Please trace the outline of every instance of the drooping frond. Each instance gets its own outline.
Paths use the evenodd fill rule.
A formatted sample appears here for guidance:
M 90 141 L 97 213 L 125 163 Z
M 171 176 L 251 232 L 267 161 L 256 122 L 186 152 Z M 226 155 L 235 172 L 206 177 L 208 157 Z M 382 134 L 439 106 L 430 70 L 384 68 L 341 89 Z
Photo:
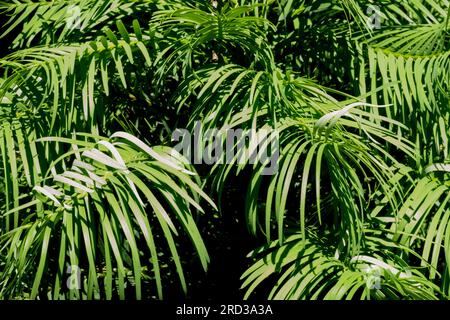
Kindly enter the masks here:
M 188 234 L 205 271 L 210 260 L 192 214 L 191 207 L 203 212 L 198 203 L 199 197 L 206 199 L 214 206 L 207 196 L 190 178 L 181 158 L 166 148 L 152 149 L 138 139 L 124 132 L 116 132 L 109 140 L 96 138 L 87 141 L 61 138 L 43 138 L 41 142 L 54 143 L 71 143 L 72 149 L 57 160 L 66 168 L 61 173 L 52 166 L 42 181 L 34 186 L 33 193 L 25 199 L 18 199 L 19 205 L 3 214 L 3 219 L 19 213 L 22 227 L 16 227 L 1 237 L 1 246 L 6 253 L 6 261 L 0 280 L 1 285 L 0 296 L 13 296 L 26 291 L 33 300 L 36 296 L 58 299 L 67 295 L 74 298 L 111 298 L 115 295 L 124 300 L 127 286 L 133 286 L 135 297 L 140 300 L 142 293 L 142 279 L 150 276 L 156 283 L 154 294 L 161 298 L 163 294 L 163 275 L 162 265 L 167 263 L 166 253 L 173 262 L 183 289 L 187 290 L 181 257 L 174 238 L 182 232 Z M 83 286 L 79 288 L 64 288 L 64 276 L 68 266 L 77 266 L 81 272 Z M 156 238 L 160 228 L 165 241 Z M 34 279 L 30 288 L 24 280 L 30 278 Z M 55 251 L 59 258 L 55 262 L 50 256 Z M 44 279 L 50 289 L 48 293 L 43 286 Z

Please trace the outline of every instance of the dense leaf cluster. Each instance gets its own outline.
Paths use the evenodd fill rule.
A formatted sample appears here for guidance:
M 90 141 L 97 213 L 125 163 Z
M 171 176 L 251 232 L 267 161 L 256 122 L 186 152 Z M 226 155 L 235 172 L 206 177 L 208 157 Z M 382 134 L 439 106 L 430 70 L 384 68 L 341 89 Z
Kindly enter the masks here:
M 233 203 L 251 235 L 260 246 L 250 253 L 241 279 L 244 299 L 254 294 L 272 299 L 444 299 L 450 297 L 450 210 L 449 105 L 450 63 L 449 28 L 450 4 L 448 0 L 394 0 L 372 1 L 346 0 L 186 0 L 115 0 L 33 1 L 0 1 L 2 55 L 0 64 L 0 299 L 135 299 L 164 298 L 167 285 L 175 279 L 186 293 L 197 266 L 206 271 L 210 262 L 208 242 L 199 221 L 216 221 L 218 211 L 222 217 L 230 214 L 222 203 L 237 180 L 246 189 L 245 204 Z M 252 161 L 250 154 L 208 166 L 194 166 L 175 150 L 171 136 L 176 128 L 194 129 L 196 121 L 201 121 L 204 130 L 215 128 L 269 130 L 277 133 L 278 169 L 274 175 L 263 175 L 265 163 Z M 81 283 L 75 287 L 67 286 L 68 267 L 79 267 Z M 258 147 L 269 150 L 269 143 L 264 139 Z

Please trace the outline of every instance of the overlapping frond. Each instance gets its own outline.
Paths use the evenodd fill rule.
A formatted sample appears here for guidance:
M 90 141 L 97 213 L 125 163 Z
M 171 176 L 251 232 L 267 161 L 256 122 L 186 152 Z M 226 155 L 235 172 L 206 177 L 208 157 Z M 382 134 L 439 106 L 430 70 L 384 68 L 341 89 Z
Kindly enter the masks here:
M 200 197 L 207 200 L 214 206 L 207 196 L 190 178 L 181 158 L 166 148 L 152 149 L 138 139 L 124 132 L 117 132 L 108 140 L 98 138 L 92 141 L 57 138 L 45 138 L 40 140 L 49 143 L 71 143 L 72 149 L 57 160 L 67 168 L 61 172 L 52 167 L 42 182 L 36 184 L 32 195 L 4 214 L 2 220 L 14 214 L 20 213 L 21 225 L 3 234 L 1 238 L 1 248 L 6 254 L 1 279 L 1 297 L 27 292 L 32 299 L 36 297 L 58 299 L 65 296 L 75 298 L 102 298 L 110 299 L 115 295 L 124 300 L 127 286 L 132 287 L 136 298 L 140 299 L 143 291 L 142 282 L 144 278 L 154 279 L 157 290 L 149 290 L 162 299 L 163 291 L 164 266 L 172 260 L 182 286 L 186 291 L 186 283 L 179 251 L 176 245 L 176 238 L 182 230 L 191 239 L 203 267 L 207 268 L 209 257 L 194 220 L 191 207 L 203 212 L 198 202 Z M 66 289 L 63 280 L 69 266 L 78 267 L 81 273 L 79 287 Z M 50 256 L 56 251 L 58 257 L 56 261 Z M 157 238 L 161 231 L 166 241 Z
M 363 300 L 378 299 L 405 299 L 436 300 L 441 293 L 438 288 L 419 271 L 409 266 L 400 257 L 380 250 L 376 242 L 370 243 L 370 247 L 364 252 L 345 261 L 340 260 L 335 247 L 325 238 L 317 238 L 317 234 L 313 233 L 316 237 L 309 241 L 304 241 L 301 234 L 292 235 L 281 245 L 276 240 L 267 246 L 254 251 L 248 256 L 255 257 L 260 257 L 242 276 L 244 281 L 243 286 L 246 290 L 246 298 L 263 283 L 275 278 L 275 282 L 268 298 L 278 300 L 321 299 L 337 300 L 346 299 L 359 299 Z M 401 251 L 401 247 L 397 246 L 397 250 Z
M 39 112 L 42 107 L 48 106 L 50 112 L 48 124 L 51 131 L 57 123 L 69 133 L 74 127 L 80 130 L 79 124 L 84 123 L 84 127 L 96 127 L 105 120 L 98 117 L 96 101 L 101 94 L 108 95 L 111 82 L 116 78 L 126 89 L 128 76 L 124 75 L 130 72 L 129 67 L 136 59 L 150 65 L 151 61 L 150 55 L 144 41 L 149 40 L 142 33 L 137 21 L 133 26 L 135 34 L 131 37 L 121 22 L 117 22 L 120 39 L 110 30 L 106 30 L 106 36 L 102 36 L 98 40 L 78 45 L 33 48 L 16 51 L 0 61 L 0 65 L 8 68 L 10 75 L 3 83 L 0 92 L 1 97 L 8 93 L 16 93 L 13 101 L 15 106 L 19 102 L 35 112 Z M 17 112 L 13 106 L 11 113 Z
M 231 1 L 123 0 L 30 1 L 0 1 L 0 18 L 7 18 L 0 32 L 7 53 L 0 61 L 0 298 L 89 298 L 162 297 L 164 284 L 175 270 L 182 288 L 187 290 L 183 250 L 191 245 L 205 270 L 210 259 L 194 218 L 201 211 L 201 199 L 215 206 L 198 185 L 215 190 L 221 202 L 226 193 L 231 174 L 239 176 L 239 191 L 247 188 L 246 203 L 239 206 L 251 235 L 269 244 L 252 252 L 258 259 L 242 277 L 247 299 L 255 290 L 272 299 L 433 299 L 449 297 L 450 216 L 448 195 L 450 52 L 448 27 L 450 8 L 449 0 L 362 1 L 358 0 L 291 1 L 241 0 Z M 169 147 L 148 148 L 147 144 L 170 143 L 170 133 L 179 125 L 194 130 L 199 122 L 204 134 L 209 129 L 223 131 L 234 129 L 245 133 L 240 139 L 219 142 L 228 153 L 218 156 L 195 181 L 190 176 L 194 168 Z M 68 268 L 80 266 L 81 289 L 63 285 Z M 200 151 L 208 150 L 208 137 L 204 135 Z

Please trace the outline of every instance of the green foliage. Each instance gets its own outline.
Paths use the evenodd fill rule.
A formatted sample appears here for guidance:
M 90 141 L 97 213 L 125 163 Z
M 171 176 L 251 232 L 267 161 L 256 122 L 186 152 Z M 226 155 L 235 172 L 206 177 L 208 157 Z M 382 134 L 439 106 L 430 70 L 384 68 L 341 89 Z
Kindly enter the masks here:
M 273 299 L 447 299 L 450 295 L 450 242 L 449 75 L 450 59 L 449 32 L 450 3 L 446 0 L 387 0 L 374 3 L 356 0 L 232 0 L 215 1 L 123 0 L 34 1 L 17 0 L 0 3 L 2 53 L 0 65 L 0 299 L 88 299 L 163 298 L 163 292 L 175 279 L 186 293 L 193 269 L 207 270 L 210 256 L 200 221 L 211 221 L 231 186 L 233 175 L 247 188 L 245 204 L 235 203 L 250 233 L 262 246 L 251 253 L 242 278 L 243 298 L 255 293 Z M 172 148 L 171 133 L 178 127 L 194 128 L 195 121 L 202 121 L 203 128 L 264 130 L 275 133 L 252 147 L 279 153 L 275 174 L 265 175 L 266 162 L 254 161 L 252 153 L 238 155 L 238 140 L 230 163 L 219 162 L 207 168 L 193 166 Z M 82 283 L 77 289 L 66 287 L 68 266 L 80 267 Z M 198 262 L 187 259 L 194 253 Z
M 196 199 L 200 196 L 209 199 L 186 174 L 190 172 L 165 148 L 155 151 L 136 138 L 124 132 L 118 132 L 111 137 L 113 143 L 101 138 L 98 143 L 59 138 L 44 138 L 40 141 L 70 143 L 72 149 L 58 159 L 67 169 L 59 175 L 53 166 L 42 185 L 35 185 L 32 200 L 5 213 L 6 223 L 11 214 L 27 211 L 26 219 L 5 235 L 2 246 L 8 248 L 6 258 L 8 268 L 2 274 L 3 295 L 17 295 L 24 290 L 20 285 L 24 277 L 35 275 L 30 298 L 36 297 L 46 265 L 48 269 L 45 277 L 50 277 L 49 270 L 54 270 L 56 277 L 52 297 L 59 298 L 61 288 L 60 283 L 68 259 L 71 266 L 77 266 L 83 258 L 88 260 L 85 291 L 88 299 L 103 292 L 109 300 L 113 294 L 112 280 L 117 276 L 119 297 L 125 298 L 125 271 L 130 268 L 137 298 L 141 298 L 141 280 L 153 271 L 159 298 L 162 298 L 162 284 L 156 242 L 152 229 L 156 224 L 160 227 L 165 237 L 182 286 L 187 289 L 178 251 L 173 237 L 179 233 L 173 221 L 174 217 L 192 240 L 202 264 L 206 270 L 209 257 L 191 213 L 190 205 L 203 212 Z M 51 267 L 48 253 L 52 241 L 57 242 L 56 249 L 59 253 L 58 263 Z M 104 291 L 98 284 L 98 264 L 104 268 Z M 156 219 L 151 219 L 146 215 L 147 210 L 154 212 Z M 141 261 L 151 262 L 153 270 L 142 265 Z M 174 214 L 169 214 L 163 207 L 169 207 Z M 76 290 L 73 296 L 80 298 Z

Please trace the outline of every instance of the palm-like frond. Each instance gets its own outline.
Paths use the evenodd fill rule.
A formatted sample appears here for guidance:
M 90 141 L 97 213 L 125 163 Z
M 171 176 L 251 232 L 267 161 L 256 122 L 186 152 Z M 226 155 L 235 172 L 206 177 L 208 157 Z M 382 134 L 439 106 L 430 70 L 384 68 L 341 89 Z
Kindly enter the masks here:
M 203 10 L 188 7 L 169 10 L 163 10 L 156 13 L 152 20 L 152 28 L 164 35 L 157 45 L 161 47 L 161 53 L 156 61 L 160 63 L 157 70 L 161 77 L 176 73 L 178 62 L 181 66 L 183 75 L 188 75 L 191 69 L 204 60 L 213 62 L 219 60 L 227 62 L 235 55 L 248 55 L 251 63 L 260 64 L 269 69 L 272 64 L 272 53 L 264 37 L 264 28 L 273 28 L 270 22 L 263 18 L 247 15 L 256 6 L 240 6 L 235 8 L 207 12 Z M 212 45 L 214 49 L 204 54 L 206 44 Z
M 448 155 L 448 132 L 445 128 L 448 121 L 448 113 L 445 108 L 448 104 L 447 86 L 449 55 L 447 27 L 448 23 L 447 15 L 449 6 L 448 2 L 427 1 L 427 5 L 419 1 L 405 1 L 406 5 L 411 8 L 405 12 L 414 12 L 414 24 L 407 26 L 396 26 L 386 27 L 369 39 L 364 40 L 359 48 L 361 57 L 357 63 L 358 65 L 355 71 L 359 75 L 359 90 L 363 95 L 370 94 L 370 103 L 390 103 L 394 105 L 392 111 L 386 113 L 387 116 L 404 122 L 415 121 L 409 136 L 419 144 L 419 148 L 424 149 L 424 164 L 431 163 L 437 159 L 444 160 Z M 431 131 L 436 142 L 432 148 L 429 136 Z M 384 7 L 387 11 L 391 10 L 396 6 L 392 5 Z
M 404 186 L 405 194 L 398 211 L 386 210 L 385 205 L 386 200 L 382 200 L 375 210 L 371 213 L 371 217 L 382 224 L 386 237 L 405 247 L 419 247 L 422 261 L 421 266 L 428 269 L 428 278 L 432 280 L 439 278 L 443 280 L 441 290 L 448 294 L 449 288 L 447 279 L 449 272 L 447 263 L 441 263 L 448 259 L 449 247 L 449 225 L 450 213 L 448 209 L 448 203 L 449 199 L 448 192 L 449 187 L 447 174 L 449 167 L 445 164 L 435 164 L 430 166 L 425 170 L 424 175 L 421 179 L 413 179 L 409 174 L 414 174 L 410 169 L 402 170 L 395 178 Z
M 137 22 L 134 25 L 135 36 L 130 36 L 120 20 L 117 24 L 122 39 L 118 38 L 111 30 L 106 30 L 106 36 L 102 36 L 98 40 L 79 45 L 24 49 L 17 51 L 0 61 L 0 65 L 7 67 L 11 75 L 3 83 L 1 88 L 2 98 L 6 93 L 22 91 L 13 100 L 16 106 L 19 101 L 26 108 L 39 112 L 41 108 L 48 104 L 50 108 L 49 122 L 49 131 L 58 130 L 55 126 L 56 120 L 67 133 L 74 128 L 79 130 L 87 125 L 89 128 L 96 127 L 105 120 L 96 118 L 96 101 L 99 96 L 99 91 L 105 95 L 109 94 L 110 83 L 116 78 L 126 89 L 127 85 L 126 68 L 128 63 L 134 64 L 134 58 L 151 65 L 150 55 L 144 43 L 145 39 Z M 43 100 L 44 95 L 48 100 Z M 18 112 L 13 108 L 12 112 Z
M 0 1 L 0 19 L 7 18 L 0 35 L 6 43 L 0 63 L 0 297 L 69 298 L 161 297 L 174 268 L 184 290 L 186 286 L 183 249 L 193 246 L 205 270 L 209 259 L 195 219 L 203 198 L 215 207 L 199 186 L 216 190 L 219 198 L 228 197 L 229 177 L 234 174 L 249 188 L 242 209 L 249 232 L 269 245 L 254 252 L 260 259 L 242 276 L 248 297 L 253 291 L 266 290 L 270 299 L 446 299 L 450 293 L 448 184 L 449 122 L 449 54 L 448 31 L 450 8 L 448 0 L 321 1 L 263 0 L 204 1 L 158 0 L 123 0 L 30 1 Z M 150 148 L 146 145 L 169 144 L 170 134 L 178 125 L 193 129 L 200 120 L 203 129 L 238 129 L 256 132 L 257 143 L 246 145 L 246 136 L 227 145 L 227 153 L 200 176 L 189 177 L 195 169 L 169 147 Z M 63 285 L 67 267 L 81 266 L 82 288 L 73 290 Z
M 375 242 L 369 242 L 368 252 L 352 257 L 344 262 L 340 258 L 335 246 L 331 245 L 327 239 L 317 238 L 317 233 L 313 232 L 312 239 L 304 242 L 302 234 L 291 235 L 282 245 L 276 240 L 269 245 L 254 251 L 249 256 L 261 257 L 243 274 L 243 287 L 247 290 L 246 297 L 256 290 L 261 283 L 275 277 L 276 281 L 268 297 L 277 300 L 322 299 L 338 300 L 343 299 L 436 299 L 440 293 L 439 289 L 419 271 L 410 267 L 399 256 L 386 254 L 385 252 L 376 250 L 379 244 Z
M 332 190 L 333 214 L 340 216 L 341 239 L 347 249 L 351 247 L 356 250 L 360 244 L 362 214 L 366 195 L 363 187 L 364 181 L 372 179 L 385 190 L 392 189 L 388 182 L 396 171 L 382 157 L 387 157 L 395 166 L 397 162 L 379 147 L 384 143 L 390 143 L 410 156 L 414 156 L 413 146 L 404 139 L 398 139 L 397 134 L 372 121 L 374 114 L 357 109 L 365 104 L 339 102 L 315 84 L 304 79 L 283 75 L 279 70 L 273 74 L 244 69 L 234 65 L 226 65 L 216 70 L 212 68 L 198 71 L 195 78 L 187 80 L 178 94 L 177 104 L 182 108 L 189 100 L 192 91 L 196 92 L 196 103 L 191 111 L 192 119 L 203 119 L 204 128 L 233 128 L 264 129 L 275 132 L 275 141 L 262 140 L 254 147 L 263 153 L 275 142 L 279 145 L 278 171 L 268 179 L 263 229 L 267 239 L 271 239 L 272 222 L 277 226 L 279 239 L 283 239 L 287 203 L 292 202 L 288 195 L 292 188 L 300 194 L 298 207 L 289 208 L 299 215 L 298 224 L 304 232 L 307 218 L 306 206 L 313 190 L 316 198 L 315 209 L 321 222 L 321 199 L 328 197 L 323 190 Z M 246 211 L 248 224 L 254 234 L 259 228 L 259 196 L 264 179 L 263 173 L 266 163 L 255 161 L 253 167 L 249 160 L 259 160 L 254 149 L 243 153 L 236 149 L 230 165 L 238 165 L 238 174 L 247 164 L 252 167 L 253 173 L 249 186 Z M 226 178 L 231 172 L 224 159 L 213 169 L 217 171 L 215 182 L 220 191 Z M 400 123 L 384 118 L 378 118 L 379 122 L 405 129 Z M 331 186 L 323 187 L 324 180 Z M 309 185 L 315 180 L 315 188 Z M 236 148 L 243 144 L 237 141 Z
M 81 36 L 87 41 L 95 39 L 101 29 L 107 27 L 114 27 L 115 21 L 132 16 L 143 20 L 151 16 L 153 11 L 179 6 L 190 1 L 176 1 L 140 0 L 136 1 L 112 0 L 101 1 L 91 0 L 76 0 L 69 3 L 63 0 L 51 1 L 31 1 L 15 0 L 10 2 L 0 1 L 0 10 L 4 15 L 9 17 L 4 26 L 0 38 L 11 34 L 15 36 L 12 47 L 16 49 L 28 47 L 37 44 L 57 44 L 78 42 Z
M 15 208 L 5 213 L 3 219 L 14 213 L 20 213 L 22 223 L 2 236 L 1 245 L 6 261 L 1 278 L 1 296 L 13 297 L 20 292 L 29 292 L 31 299 L 37 296 L 58 299 L 66 294 L 73 298 L 80 298 L 82 293 L 86 299 L 104 297 L 110 300 L 115 293 L 124 300 L 126 286 L 133 285 L 136 298 L 141 299 L 143 278 L 153 278 L 156 284 L 155 294 L 161 298 L 163 293 L 162 280 L 165 272 L 161 266 L 169 260 L 161 261 L 161 252 L 167 252 L 174 264 L 183 289 L 187 289 L 179 252 L 176 245 L 175 237 L 182 229 L 191 239 L 205 271 L 209 260 L 206 249 L 193 218 L 191 207 L 203 212 L 198 203 L 199 197 L 206 199 L 214 206 L 207 196 L 189 177 L 181 159 L 166 149 L 152 149 L 136 138 L 126 133 L 117 132 L 108 140 L 95 138 L 96 142 L 58 138 L 45 138 L 40 141 L 67 143 L 72 144 L 72 149 L 58 160 L 66 169 L 60 174 L 53 166 L 41 184 L 35 185 L 33 195 Z M 63 285 L 68 265 L 80 267 L 83 282 L 78 289 L 66 291 Z M 168 250 L 160 251 L 165 244 L 157 237 L 162 231 Z M 51 260 L 51 252 L 59 252 L 57 261 Z M 43 274 L 47 281 L 54 277 L 54 281 L 43 286 Z M 151 268 L 146 266 L 150 262 Z

